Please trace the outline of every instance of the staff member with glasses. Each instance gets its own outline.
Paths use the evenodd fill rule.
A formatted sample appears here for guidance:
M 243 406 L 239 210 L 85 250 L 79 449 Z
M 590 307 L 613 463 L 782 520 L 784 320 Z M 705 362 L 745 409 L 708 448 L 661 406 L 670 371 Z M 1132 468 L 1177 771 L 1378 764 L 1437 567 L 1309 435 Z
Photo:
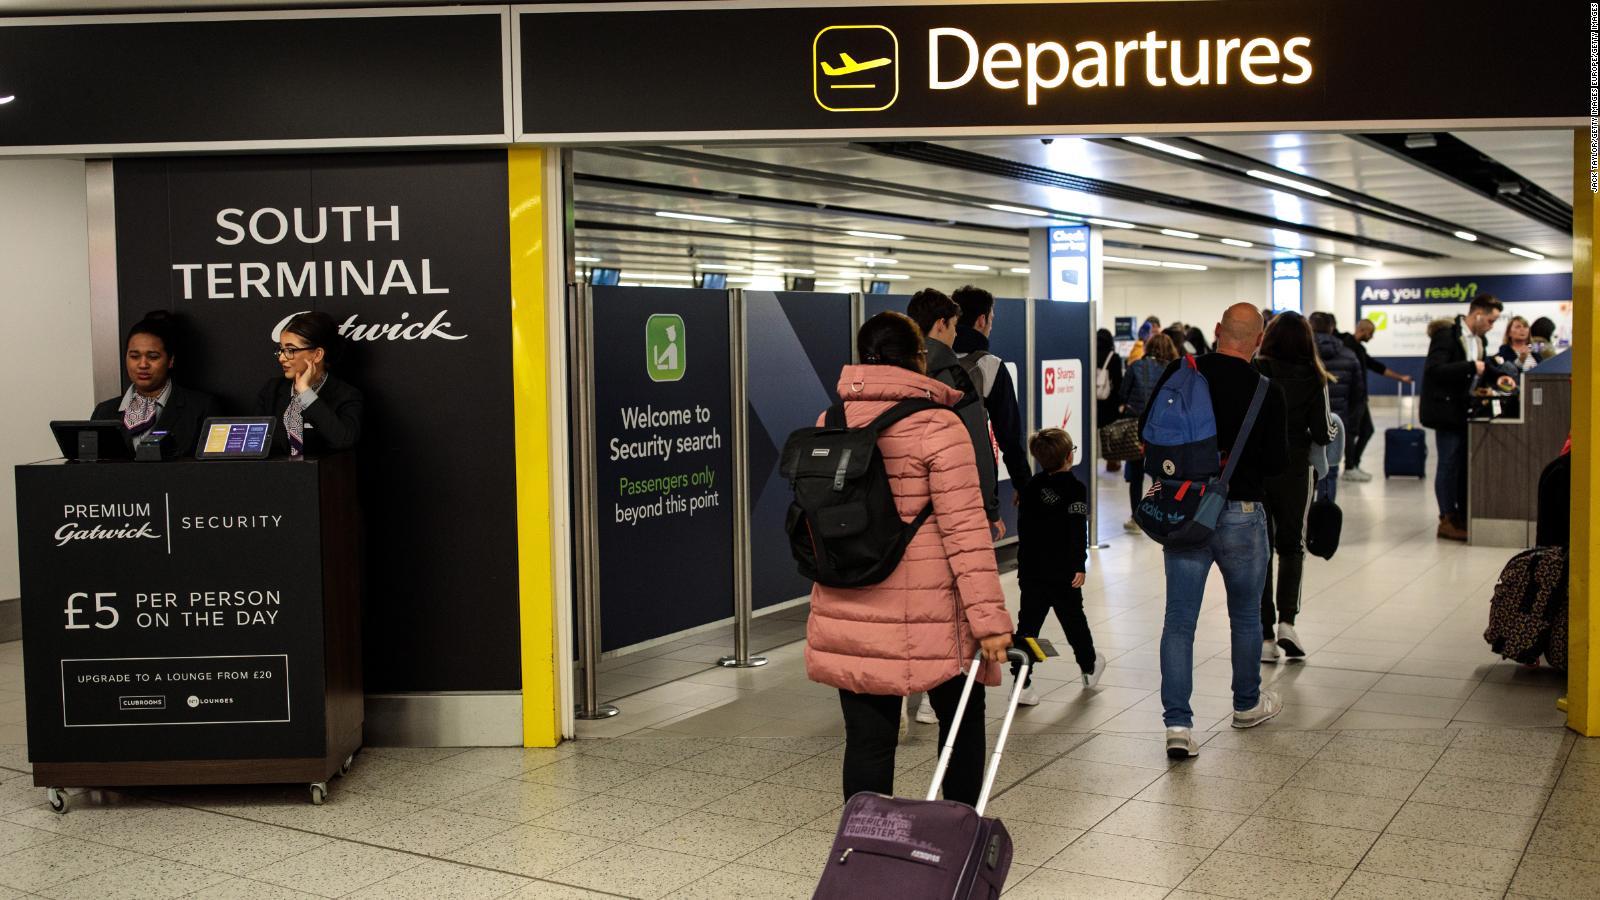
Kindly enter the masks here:
M 273 453 L 296 457 L 349 449 L 357 444 L 360 432 L 363 400 L 360 390 L 333 375 L 329 370 L 343 341 L 331 316 L 319 311 L 296 314 L 283 326 L 274 355 L 282 370 L 282 376 L 267 383 L 258 394 L 258 414 L 276 417 L 282 427 L 274 430 Z

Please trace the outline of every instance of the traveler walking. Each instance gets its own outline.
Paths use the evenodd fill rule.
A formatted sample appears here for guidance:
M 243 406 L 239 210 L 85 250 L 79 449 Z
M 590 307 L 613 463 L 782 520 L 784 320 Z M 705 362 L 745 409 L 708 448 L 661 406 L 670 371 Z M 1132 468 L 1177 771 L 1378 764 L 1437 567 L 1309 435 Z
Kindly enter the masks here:
M 1095 382 L 1097 427 L 1102 427 L 1121 417 L 1120 393 L 1125 371 L 1122 357 L 1116 352 L 1114 337 L 1110 330 L 1102 328 L 1096 332 L 1096 365 Z M 1123 464 L 1116 460 L 1107 460 L 1106 467 L 1107 472 L 1118 472 Z
M 1467 540 L 1466 519 L 1468 485 L 1467 472 L 1467 424 L 1474 383 L 1483 372 L 1488 354 L 1485 336 L 1492 328 L 1503 310 L 1502 302 L 1491 294 L 1479 294 L 1471 300 L 1467 314 L 1432 333 L 1423 375 L 1421 419 L 1423 425 L 1434 430 L 1438 461 L 1434 485 L 1440 518 L 1437 536 L 1442 539 L 1462 541 Z
M 979 675 L 985 685 L 997 685 L 1014 628 L 1005 607 L 970 438 L 958 417 L 947 409 L 917 411 L 883 429 L 877 443 L 901 519 L 909 523 L 926 511 L 932 511 L 910 541 L 898 566 L 883 581 L 866 587 L 842 588 L 814 585 L 804 655 L 809 679 L 838 689 L 846 733 L 842 788 L 846 799 L 863 790 L 892 794 L 902 698 L 924 690 L 938 716 L 941 743 L 953 724 L 967 665 L 980 647 L 986 661 Z M 955 389 L 926 375 L 924 339 L 914 322 L 900 313 L 884 312 L 869 319 L 857 333 L 858 364 L 843 368 L 838 386 L 844 420 L 851 428 L 862 428 L 903 401 L 921 399 L 952 406 L 961 399 Z M 946 799 L 973 804 L 980 794 L 985 752 L 983 692 L 975 690 L 966 708 L 943 784 Z
M 1265 478 L 1284 472 L 1287 455 L 1283 390 L 1268 384 L 1259 411 L 1234 464 L 1228 499 L 1206 543 L 1191 548 L 1165 548 L 1166 608 L 1160 648 L 1161 694 L 1169 758 L 1197 757 L 1200 748 L 1192 737 L 1193 713 L 1191 706 L 1194 634 L 1210 569 L 1215 563 L 1224 577 L 1231 634 L 1233 726 L 1244 728 L 1261 724 L 1282 711 L 1278 696 L 1260 688 L 1259 643 L 1261 633 L 1260 600 L 1270 550 L 1266 530 Z M 1263 378 L 1250 363 L 1263 339 L 1263 313 L 1248 302 L 1230 306 L 1215 330 L 1215 351 L 1192 361 L 1186 359 L 1170 364 L 1160 384 L 1170 381 L 1179 366 L 1192 365 L 1206 381 L 1215 425 L 1216 448 L 1230 453 L 1237 443 Z M 1141 422 L 1141 435 L 1159 403 L 1151 402 Z
M 1301 660 L 1306 654 L 1294 626 L 1300 606 L 1304 565 L 1306 524 L 1316 477 L 1311 460 L 1314 445 L 1319 454 L 1334 438 L 1329 409 L 1330 379 L 1305 318 L 1293 311 L 1281 311 L 1267 328 L 1255 367 L 1283 392 L 1288 457 L 1283 473 L 1267 477 L 1264 482 L 1269 538 L 1278 558 L 1276 591 L 1270 552 L 1260 598 L 1262 633 L 1261 662 L 1276 663 L 1282 657 Z M 1340 346 L 1353 364 L 1354 355 Z
M 1351 422 L 1366 414 L 1368 404 L 1367 399 L 1366 374 L 1355 351 L 1351 350 L 1338 336 L 1335 317 L 1325 312 L 1315 312 L 1306 317 L 1315 336 L 1315 349 L 1324 369 L 1332 378 L 1328 387 L 1330 411 L 1344 422 Z
M 1054 610 L 1081 671 L 1084 688 L 1093 688 L 1098 684 L 1108 661 L 1097 653 L 1084 611 L 1082 587 L 1085 581 L 1088 537 L 1086 488 L 1071 471 L 1075 448 L 1069 435 L 1060 428 L 1047 428 L 1031 436 L 1028 449 L 1041 469 L 1023 490 L 1019 519 L 1018 576 L 1021 597 L 1016 640 L 1038 637 L 1049 611 Z M 1031 674 L 1019 701 L 1021 705 L 1036 706 L 1040 698 L 1031 683 Z M 1020 668 L 1013 663 L 1013 678 Z
M 997 489 L 997 466 L 987 413 L 982 402 L 983 393 L 979 384 L 982 374 L 974 362 L 958 358 L 951 346 L 955 339 L 961 308 L 944 293 L 930 288 L 917 292 L 908 304 L 907 314 L 923 332 L 929 375 L 963 393 L 955 408 L 966 427 L 973 446 L 987 518 L 996 541 L 1006 536 L 1006 527 L 1000 513 Z M 935 724 L 938 720 L 932 707 L 924 703 L 925 695 L 919 691 L 907 697 L 905 717 L 924 724 Z
M 1369 402 L 1361 406 L 1359 421 L 1346 420 L 1347 463 L 1344 474 L 1345 480 L 1360 483 L 1371 481 L 1372 476 L 1359 467 L 1365 448 L 1376 433 Z M 1353 334 L 1338 334 L 1339 338 L 1357 357 L 1364 372 L 1372 372 L 1404 384 L 1410 384 L 1414 381 L 1410 375 L 1402 374 L 1388 367 L 1385 363 L 1370 356 L 1364 345 L 1372 340 L 1375 333 L 1375 324 L 1370 320 L 1362 319 L 1355 324 Z
M 1033 475 L 1023 445 L 1024 420 L 1020 412 L 1014 382 L 1002 359 L 989 351 L 989 337 L 993 330 L 995 311 L 994 297 L 989 291 L 968 285 L 955 291 L 951 298 L 961 307 L 962 314 L 953 348 L 959 357 L 974 364 L 982 376 L 980 385 L 994 438 L 1014 490 L 1020 492 Z
M 1177 359 L 1178 354 L 1170 338 L 1157 332 L 1150 339 L 1142 358 L 1130 365 L 1124 377 L 1121 398 L 1125 415 L 1141 418 L 1168 364 Z M 1124 524 L 1125 531 L 1136 534 L 1140 529 L 1132 516 L 1144 494 L 1145 475 L 1142 457 L 1126 462 L 1124 477 L 1129 487 L 1130 517 Z

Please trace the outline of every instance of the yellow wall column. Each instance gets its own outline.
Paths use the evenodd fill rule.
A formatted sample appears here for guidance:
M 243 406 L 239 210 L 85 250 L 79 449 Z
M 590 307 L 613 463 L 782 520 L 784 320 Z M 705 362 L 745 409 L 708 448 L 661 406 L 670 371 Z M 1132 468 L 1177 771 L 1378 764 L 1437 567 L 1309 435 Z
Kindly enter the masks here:
M 563 593 L 557 589 L 556 574 L 565 568 L 558 564 L 552 481 L 553 457 L 558 451 L 551 419 L 549 368 L 552 336 L 548 327 L 550 302 L 546 274 L 546 197 L 543 189 L 546 150 L 537 148 L 508 150 L 514 401 L 524 747 L 554 747 L 561 739 L 560 691 L 555 664 L 558 654 L 556 602 Z
M 1600 601 L 1600 570 L 1600 532 L 1591 516 L 1600 495 L 1600 454 L 1596 454 L 1596 424 L 1600 422 L 1600 353 L 1596 353 L 1597 319 L 1597 292 L 1593 235 L 1599 198 L 1591 189 L 1589 133 L 1576 130 L 1574 148 L 1573 343 L 1573 401 L 1572 417 L 1573 461 L 1569 620 L 1568 726 L 1586 736 L 1600 736 Z

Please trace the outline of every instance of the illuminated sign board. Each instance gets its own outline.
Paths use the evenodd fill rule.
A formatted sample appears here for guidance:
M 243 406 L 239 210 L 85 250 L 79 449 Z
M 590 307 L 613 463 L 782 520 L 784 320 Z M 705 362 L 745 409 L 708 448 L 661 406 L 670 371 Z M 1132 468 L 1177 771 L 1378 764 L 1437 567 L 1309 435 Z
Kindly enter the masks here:
M 1053 301 L 1087 302 L 1093 298 L 1091 261 L 1090 232 L 1089 226 L 1060 226 L 1048 228 L 1049 299 Z
M 1586 18 L 1556 11 L 1557 4 L 1525 4 L 1496 13 L 1494 28 L 1483 28 L 1481 17 L 1446 15 L 1422 0 L 1227 0 L 1181 3 L 1134 0 L 1114 3 L 973 3 L 672 8 L 642 4 L 516 8 L 521 95 L 517 139 L 696 138 L 807 131 L 902 137 L 943 128 L 1068 130 L 1076 127 L 1219 123 L 1366 122 L 1396 119 L 1559 119 L 1582 125 L 1588 108 L 1580 91 L 1550 91 L 1549 84 L 1585 84 Z M 1416 35 L 1474 61 L 1472 66 L 1440 66 L 1436 54 L 1419 51 Z M 1505 47 L 1533 47 L 1539 54 L 1506 53 Z
M 1288 310 L 1299 312 L 1303 310 L 1303 260 L 1299 258 L 1278 258 L 1271 261 L 1272 309 L 1280 311 Z

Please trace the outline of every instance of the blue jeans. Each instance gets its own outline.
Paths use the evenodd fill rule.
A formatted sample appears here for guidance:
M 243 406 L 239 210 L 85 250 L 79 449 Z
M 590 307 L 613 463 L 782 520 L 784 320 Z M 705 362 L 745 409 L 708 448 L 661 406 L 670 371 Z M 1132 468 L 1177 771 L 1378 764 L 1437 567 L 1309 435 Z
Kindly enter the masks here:
M 1214 561 L 1224 577 L 1230 623 L 1234 705 L 1235 710 L 1249 710 L 1258 703 L 1260 691 L 1261 594 L 1270 554 L 1264 505 L 1237 501 L 1228 503 L 1208 544 L 1196 548 L 1179 550 L 1168 549 L 1164 551 L 1167 591 L 1165 617 L 1160 647 L 1161 693 L 1164 725 L 1193 727 L 1192 694 L 1194 636 L 1209 572 Z
M 1463 431 L 1435 430 L 1434 434 L 1438 460 L 1434 487 L 1441 517 L 1447 517 L 1458 526 L 1464 527 L 1466 523 L 1467 505 L 1467 433 Z

